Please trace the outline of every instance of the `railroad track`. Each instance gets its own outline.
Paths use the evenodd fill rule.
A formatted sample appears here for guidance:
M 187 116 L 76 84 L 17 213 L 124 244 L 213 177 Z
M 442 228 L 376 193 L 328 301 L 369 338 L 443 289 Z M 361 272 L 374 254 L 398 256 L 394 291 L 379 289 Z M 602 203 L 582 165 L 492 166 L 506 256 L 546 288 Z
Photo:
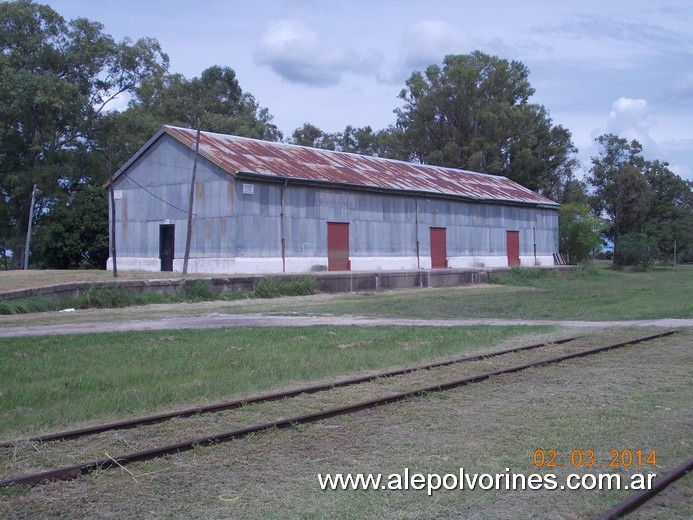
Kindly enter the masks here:
M 611 520 L 623 517 L 639 507 L 651 499 L 671 484 L 683 477 L 688 473 L 693 471 L 693 457 L 688 459 L 678 466 L 664 475 L 656 479 L 653 486 L 649 489 L 643 490 L 631 496 L 611 509 L 595 518 L 595 520 Z
M 193 438 L 183 441 L 129 452 L 120 456 L 101 458 L 59 468 L 1 480 L 0 487 L 15 485 L 35 485 L 52 480 L 71 479 L 98 469 L 106 469 L 123 466 L 132 462 L 148 460 L 184 452 L 199 446 L 208 446 L 271 429 L 283 429 L 293 427 L 396 402 L 427 393 L 444 391 L 483 381 L 495 376 L 514 373 L 532 368 L 588 356 L 672 335 L 677 331 L 669 331 L 614 344 L 592 348 L 577 347 L 577 351 L 549 358 L 535 359 L 523 363 L 474 374 L 461 378 L 451 379 L 398 392 L 392 392 L 373 398 L 267 422 L 262 422 L 228 431 Z M 318 393 L 368 382 L 374 382 L 423 371 L 432 371 L 473 361 L 485 362 L 490 359 L 508 355 L 523 355 L 527 352 L 551 345 L 567 345 L 583 336 L 578 336 L 549 344 L 543 343 L 461 358 L 454 360 L 349 379 L 323 385 L 316 385 L 299 389 L 204 407 L 87 428 L 38 437 L 23 441 L 39 443 L 83 437 L 107 431 L 159 423 L 173 419 L 235 409 L 251 404 L 265 403 L 298 396 Z M 16 447 L 16 443 L 4 443 L 5 448 Z
M 427 370 L 491 358 L 514 353 L 532 350 L 551 345 L 560 345 L 572 342 L 585 336 L 580 335 L 545 343 L 540 343 L 463 357 L 441 362 L 432 363 L 413 367 L 380 372 L 369 375 L 345 379 L 333 382 L 302 387 L 297 389 L 261 395 L 256 397 L 235 400 L 159 414 L 108 423 L 83 428 L 8 441 L 0 442 L 0 448 L 12 447 L 24 442 L 46 442 L 79 438 L 104 432 L 125 429 L 135 428 L 140 426 L 156 424 L 176 418 L 184 418 L 202 414 L 213 413 L 237 409 L 248 405 L 276 401 L 302 395 L 308 395 L 373 381 L 378 379 L 408 374 L 413 372 Z

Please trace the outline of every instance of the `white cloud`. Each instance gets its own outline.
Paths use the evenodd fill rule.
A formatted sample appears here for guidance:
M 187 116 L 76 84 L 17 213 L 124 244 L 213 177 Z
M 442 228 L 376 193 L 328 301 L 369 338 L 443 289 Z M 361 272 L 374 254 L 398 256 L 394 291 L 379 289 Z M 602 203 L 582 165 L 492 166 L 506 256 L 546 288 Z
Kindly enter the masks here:
M 422 71 L 430 65 L 441 64 L 445 56 L 451 54 L 465 54 L 472 51 L 471 39 L 465 32 L 446 21 L 438 20 L 422 20 L 408 25 L 402 35 L 399 50 L 399 55 L 396 59 L 393 70 L 388 76 L 379 78 L 386 83 L 400 84 L 415 71 Z
M 469 39 L 461 30 L 454 27 L 449 22 L 438 20 L 424 20 L 409 25 L 405 31 L 403 42 L 403 65 L 410 67 L 423 67 L 435 63 L 440 63 L 446 54 L 463 54 L 471 50 Z
M 634 99 L 622 97 L 613 103 L 609 116 L 606 129 L 607 133 L 611 133 L 630 140 L 635 139 L 639 141 L 644 147 L 655 146 L 654 140 L 649 136 L 649 131 L 656 123 L 649 115 L 649 108 L 646 99 Z
M 253 54 L 254 60 L 257 64 L 267 66 L 284 79 L 292 82 L 321 87 L 337 85 L 345 73 L 365 74 L 370 72 L 377 66 L 379 59 L 378 55 L 360 56 L 348 42 L 325 42 L 318 33 L 302 22 L 295 20 L 285 19 L 269 24 L 261 37 L 260 41 Z

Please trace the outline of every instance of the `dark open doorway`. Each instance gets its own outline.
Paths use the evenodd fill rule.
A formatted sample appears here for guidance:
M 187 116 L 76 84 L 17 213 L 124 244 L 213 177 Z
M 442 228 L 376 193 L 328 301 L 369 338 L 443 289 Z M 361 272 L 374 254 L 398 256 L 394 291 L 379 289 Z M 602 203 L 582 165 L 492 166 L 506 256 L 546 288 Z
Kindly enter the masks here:
M 166 224 L 164 225 L 160 225 L 160 246 L 159 255 L 161 263 L 161 271 L 173 271 L 175 226 L 172 224 Z

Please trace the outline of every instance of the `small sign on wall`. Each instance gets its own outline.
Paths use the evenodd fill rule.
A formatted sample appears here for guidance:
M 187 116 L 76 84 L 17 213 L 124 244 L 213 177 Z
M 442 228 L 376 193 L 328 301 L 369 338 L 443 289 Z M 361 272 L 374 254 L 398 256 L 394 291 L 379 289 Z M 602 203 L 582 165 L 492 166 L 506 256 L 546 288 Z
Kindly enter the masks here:
M 123 191 L 121 190 L 114 190 L 113 194 L 114 200 L 121 200 L 123 197 Z
M 254 193 L 254 185 L 250 184 L 246 184 L 244 183 L 242 188 L 243 192 L 244 195 L 248 194 L 249 195 L 253 195 Z

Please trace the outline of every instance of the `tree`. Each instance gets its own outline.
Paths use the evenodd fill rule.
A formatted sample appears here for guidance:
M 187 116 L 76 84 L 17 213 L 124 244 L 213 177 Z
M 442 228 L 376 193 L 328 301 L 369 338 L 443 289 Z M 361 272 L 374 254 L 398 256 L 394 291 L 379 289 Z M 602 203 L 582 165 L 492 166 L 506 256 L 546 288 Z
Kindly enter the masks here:
M 576 203 L 589 205 L 590 200 L 585 182 L 575 179 L 571 179 L 563 186 L 563 190 L 559 199 L 558 200 L 561 204 Z
M 137 89 L 135 97 L 130 105 L 130 110 L 144 114 L 161 125 L 168 124 L 196 128 L 199 120 L 202 130 L 273 141 L 281 140 L 282 134 L 272 122 L 272 117 L 266 108 L 261 108 L 251 94 L 243 92 L 239 84 L 234 70 L 229 67 L 213 66 L 204 70 L 199 77 L 189 80 L 179 74 L 172 74 L 152 77 L 146 81 Z
M 227 67 L 213 66 L 203 71 L 199 78 L 187 79 L 179 74 L 165 74 L 148 77 L 136 90 L 127 110 L 109 113 L 101 126 L 98 138 L 100 149 L 112 151 L 112 164 L 117 167 L 123 164 L 131 157 L 164 125 L 172 125 L 196 128 L 199 122 L 202 130 L 273 141 L 281 140 L 282 134 L 272 122 L 273 118 L 266 108 L 261 108 L 250 94 L 243 92 L 232 69 Z
M 662 260 L 674 258 L 674 249 L 676 249 L 677 260 L 693 258 L 693 182 L 684 180 L 670 171 L 666 162 L 652 161 L 645 164 L 645 177 L 649 186 L 653 193 L 653 198 L 644 228 L 645 233 L 655 241 L 659 255 Z
M 645 233 L 634 232 L 623 235 L 614 251 L 614 264 L 617 266 L 628 266 L 637 267 L 644 270 L 648 269 L 657 254 L 657 246 L 655 241 Z
M 293 132 L 291 137 L 288 141 L 289 143 L 297 145 L 321 149 L 334 150 L 336 149 L 336 140 L 334 134 L 325 133 L 317 127 L 309 123 L 304 123 L 303 126 L 298 128 Z
M 646 265 L 651 257 L 673 258 L 674 241 L 680 254 L 687 255 L 693 248 L 693 183 L 680 178 L 670 171 L 666 162 L 645 160 L 642 154 L 642 147 L 637 140 L 629 141 L 612 134 L 606 134 L 595 139 L 602 147 L 599 156 L 592 158 L 592 166 L 588 180 L 594 189 L 591 201 L 593 210 L 607 219 L 609 224 L 605 230 L 605 235 L 614 241 L 616 263 L 630 261 L 637 256 L 647 256 L 646 260 L 636 260 L 642 265 Z M 621 254 L 619 250 L 619 240 L 629 234 L 628 250 Z
M 373 156 L 397 159 L 401 155 L 395 130 L 391 128 L 374 132 L 370 126 L 358 128 L 348 125 L 343 132 L 328 133 L 309 123 L 305 123 L 302 127 L 296 129 L 288 140 L 289 143 L 309 147 Z
M 67 203 L 56 207 L 39 226 L 39 238 L 38 245 L 40 264 L 44 268 L 63 269 L 76 268 L 85 262 L 98 269 L 105 269 L 109 253 L 108 226 L 108 206 L 107 191 L 97 186 L 86 186 L 73 194 Z
M 565 183 L 572 178 L 576 162 L 574 156 L 576 151 L 569 131 L 560 126 L 554 126 L 543 106 L 528 103 L 534 91 L 528 80 L 529 70 L 521 63 L 502 59 L 476 51 L 468 55 L 450 55 L 445 57 L 442 69 L 436 65 L 429 66 L 424 73 L 416 72 L 411 75 L 399 97 L 405 101 L 404 106 L 396 111 L 401 146 L 407 160 L 504 175 L 549 197 L 558 198 Z
M 13 251 L 13 267 L 21 267 L 24 250 L 24 234 L 27 228 L 31 195 L 34 184 L 39 188 L 34 219 L 46 214 L 69 198 L 69 194 L 79 186 L 104 180 L 103 170 L 87 171 L 81 168 L 81 158 L 93 150 L 95 137 L 108 106 L 121 94 L 132 92 L 145 78 L 159 75 L 167 68 L 168 60 L 156 41 L 149 39 L 115 41 L 104 32 L 101 24 L 81 18 L 68 22 L 48 6 L 35 4 L 28 0 L 0 3 L 0 166 L 0 212 L 7 215 L 6 224 L 0 231 L 4 234 L 0 242 Z
M 612 134 L 605 134 L 595 140 L 603 147 L 598 157 L 592 157 L 592 165 L 588 182 L 594 189 L 591 202 L 595 214 L 602 216 L 606 219 L 607 225 L 604 231 L 605 236 L 614 242 L 615 251 L 617 250 L 620 237 L 626 234 L 641 232 L 649 214 L 654 195 L 643 172 L 646 165 L 645 159 L 641 156 L 642 147 L 638 141 L 634 140 L 630 142 Z
M 585 203 L 568 203 L 561 206 L 559 213 L 559 249 L 573 263 L 579 263 L 588 259 L 598 248 L 601 242 L 601 234 L 602 224 L 599 219 L 591 215 L 589 206 Z

